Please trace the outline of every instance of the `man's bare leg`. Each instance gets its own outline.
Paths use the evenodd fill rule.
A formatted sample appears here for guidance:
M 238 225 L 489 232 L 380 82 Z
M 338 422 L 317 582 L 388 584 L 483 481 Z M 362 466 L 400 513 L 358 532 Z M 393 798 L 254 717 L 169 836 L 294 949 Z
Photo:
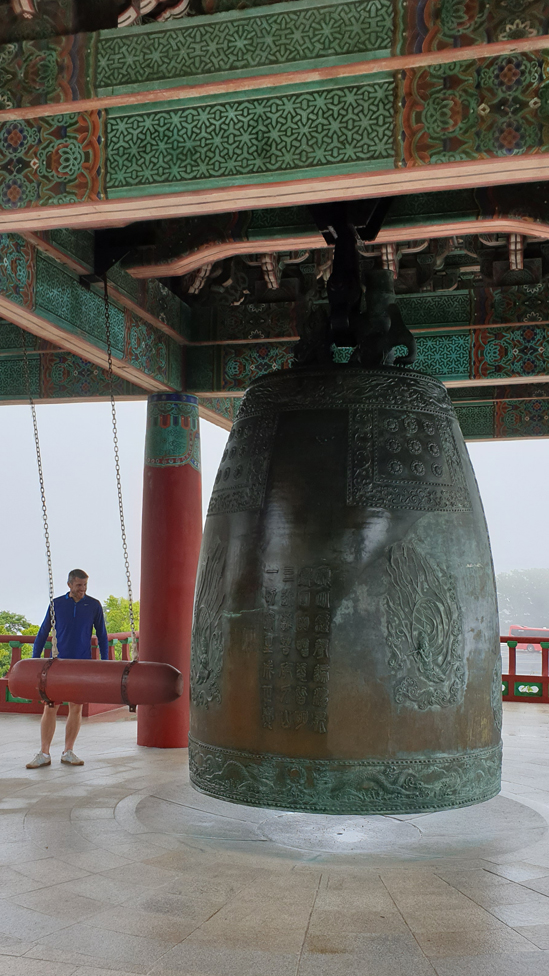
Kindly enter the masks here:
M 65 752 L 72 751 L 81 726 L 82 714 L 82 710 L 83 706 L 80 704 L 68 703 L 69 712 L 66 724 L 65 735 Z
M 44 755 L 49 755 L 51 743 L 55 732 L 57 716 L 59 705 L 52 706 L 44 705 L 41 721 L 41 750 Z

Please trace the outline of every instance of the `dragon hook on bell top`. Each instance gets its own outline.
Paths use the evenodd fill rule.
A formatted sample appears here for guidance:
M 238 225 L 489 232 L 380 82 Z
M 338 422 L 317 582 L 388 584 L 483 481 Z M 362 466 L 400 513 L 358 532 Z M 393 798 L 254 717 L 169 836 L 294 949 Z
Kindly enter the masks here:
M 361 276 L 357 246 L 358 240 L 375 240 L 390 204 L 390 199 L 362 201 L 355 204 L 344 202 L 317 205 L 311 208 L 316 222 L 326 239 L 334 242 L 333 267 L 327 283 L 327 293 L 330 309 L 328 314 L 321 305 L 309 305 L 300 323 L 300 339 L 294 353 L 294 368 L 331 364 L 333 347 L 351 347 L 353 351 L 349 361 L 350 365 L 371 368 L 393 365 L 400 366 L 412 365 L 416 357 L 416 340 L 404 323 L 395 299 L 392 274 L 390 270 L 364 269 Z M 397 346 L 406 348 L 406 355 L 396 355 Z M 360 236 L 356 226 L 360 226 Z

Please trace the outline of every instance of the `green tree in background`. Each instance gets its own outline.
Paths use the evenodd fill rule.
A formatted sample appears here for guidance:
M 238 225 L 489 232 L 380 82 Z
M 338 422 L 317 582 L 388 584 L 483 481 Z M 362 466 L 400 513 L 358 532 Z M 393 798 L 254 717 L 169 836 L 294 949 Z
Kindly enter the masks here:
M 128 598 L 116 597 L 111 594 L 107 598 L 103 604 L 103 608 L 107 632 L 111 633 L 130 632 L 129 604 Z M 134 622 L 136 630 L 139 628 L 139 601 L 133 602 Z
M 23 615 L 3 610 L 4 611 L 0 611 L 0 632 L 4 634 L 22 634 L 27 628 L 31 626 L 30 622 Z
M 506 634 L 511 624 L 537 628 L 549 628 L 549 569 L 530 569 L 528 570 L 516 570 L 506 573 L 501 573 L 496 577 L 498 597 L 501 633 Z
M 40 628 L 36 625 L 29 624 L 28 620 L 21 615 L 11 613 L 3 610 L 0 614 L 0 634 L 7 635 L 36 635 Z M 0 643 L 0 677 L 4 677 L 10 667 L 12 650 L 9 643 Z M 26 658 L 32 656 L 32 645 L 28 644 L 23 644 L 21 651 L 21 657 Z M 18 620 L 25 623 L 26 627 L 13 627 L 13 620 Z M 2 621 L 7 620 L 7 624 Z

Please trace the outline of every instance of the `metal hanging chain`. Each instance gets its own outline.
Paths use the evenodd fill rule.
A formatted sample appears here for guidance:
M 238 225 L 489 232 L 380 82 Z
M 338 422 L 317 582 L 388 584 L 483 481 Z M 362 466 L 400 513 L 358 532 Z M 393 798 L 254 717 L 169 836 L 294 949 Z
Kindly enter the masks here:
M 52 640 L 52 658 L 56 658 L 58 654 L 55 611 L 54 602 L 54 587 L 51 552 L 48 519 L 42 463 L 35 404 L 31 391 L 30 374 L 26 340 L 26 333 L 24 329 L 20 328 L 22 340 L 25 380 L 27 395 L 31 409 L 36 454 L 40 488 L 46 554 L 48 570 L 51 636 Z
M 112 348 L 110 314 L 110 307 L 108 295 L 108 284 L 106 273 L 104 279 L 105 330 L 108 359 L 108 372 L 112 422 L 114 454 L 122 544 L 127 585 L 131 636 L 131 655 L 132 661 L 137 660 L 137 645 L 134 620 L 132 588 L 124 513 L 121 480 L 118 436 L 116 410 L 114 392 L 114 381 L 112 365 Z

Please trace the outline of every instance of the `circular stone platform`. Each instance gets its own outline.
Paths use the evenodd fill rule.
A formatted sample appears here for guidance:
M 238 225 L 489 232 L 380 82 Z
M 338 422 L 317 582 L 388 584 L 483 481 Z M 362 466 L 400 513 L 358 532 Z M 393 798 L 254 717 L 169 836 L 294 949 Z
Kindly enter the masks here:
M 144 797 L 136 805 L 133 812 L 142 830 L 169 831 L 189 844 L 250 852 L 296 856 L 299 851 L 303 857 L 345 855 L 400 861 L 407 859 L 420 860 L 441 857 L 487 858 L 509 853 L 540 841 L 547 831 L 546 821 L 533 809 L 507 797 L 500 796 L 481 804 L 453 811 L 405 816 L 327 816 L 251 808 L 213 799 L 196 792 L 189 785 L 174 782 L 158 791 L 157 795 Z

